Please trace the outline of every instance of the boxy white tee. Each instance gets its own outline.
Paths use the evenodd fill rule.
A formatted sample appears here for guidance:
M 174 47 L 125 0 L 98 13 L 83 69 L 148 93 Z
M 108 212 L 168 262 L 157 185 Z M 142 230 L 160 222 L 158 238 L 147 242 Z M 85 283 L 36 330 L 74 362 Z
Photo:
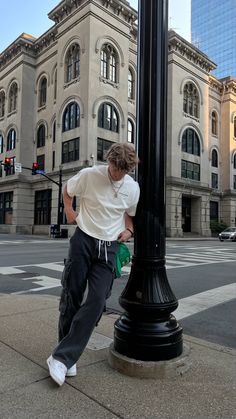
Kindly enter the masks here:
M 102 165 L 83 169 L 67 181 L 67 192 L 70 197 L 79 196 L 80 200 L 80 206 L 79 213 L 76 219 L 77 224 L 82 231 L 95 238 L 106 241 L 110 241 L 117 240 L 118 236 L 125 228 L 125 212 L 131 216 L 135 215 L 137 204 L 139 199 L 140 191 L 138 183 L 130 176 L 126 174 L 120 181 L 111 181 L 108 174 L 108 166 Z

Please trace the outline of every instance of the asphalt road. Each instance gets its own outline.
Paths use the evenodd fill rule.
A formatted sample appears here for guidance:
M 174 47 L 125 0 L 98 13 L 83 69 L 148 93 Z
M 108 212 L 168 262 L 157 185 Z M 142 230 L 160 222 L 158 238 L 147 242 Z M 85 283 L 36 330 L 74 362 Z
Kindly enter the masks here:
M 235 282 L 236 268 L 236 243 L 221 242 L 217 240 L 187 241 L 179 241 L 167 240 L 166 264 L 168 280 L 174 293 L 179 301 L 179 308 L 173 313 L 182 325 L 185 333 L 203 339 L 226 346 L 236 348 L 235 310 L 236 288 Z M 4 235 L 0 233 L 0 293 L 31 293 L 60 295 L 60 279 L 63 266 L 63 259 L 67 256 L 68 244 L 68 239 L 49 240 L 43 237 Z M 125 267 L 122 277 L 115 280 L 112 295 L 107 304 L 109 312 L 122 312 L 118 299 L 128 280 L 129 267 Z M 129 244 L 132 252 L 132 243 Z

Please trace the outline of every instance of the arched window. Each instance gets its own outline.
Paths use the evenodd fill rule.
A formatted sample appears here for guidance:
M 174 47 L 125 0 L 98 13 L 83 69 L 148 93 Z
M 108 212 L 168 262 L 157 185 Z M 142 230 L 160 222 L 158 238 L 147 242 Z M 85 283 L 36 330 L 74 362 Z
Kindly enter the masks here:
M 236 117 L 234 117 L 234 136 L 236 139 Z
M 57 68 L 54 73 L 54 100 L 56 100 L 57 96 Z
M 46 125 L 42 124 L 38 127 L 37 134 L 37 148 L 45 146 L 45 126 Z
M 45 105 L 46 104 L 47 94 L 47 81 L 46 77 L 43 77 L 40 82 L 39 93 L 39 105 L 40 107 Z
M 3 117 L 4 117 L 5 113 L 5 94 L 3 90 L 1 93 L 0 91 L 0 118 Z
M 45 105 L 46 104 L 47 94 L 47 81 L 46 77 L 43 77 L 40 82 L 39 89 L 39 107 L 41 107 Z
M 187 128 L 184 132 L 182 136 L 182 151 L 187 153 L 195 155 L 200 156 L 200 142 L 197 134 L 193 129 L 189 128 Z
M 76 128 L 80 126 L 80 110 L 79 105 L 75 102 L 70 102 L 72 103 L 68 104 L 63 114 L 63 119 L 62 128 L 63 132 L 66 131 Z
M 102 103 L 99 108 L 98 115 L 98 127 L 100 127 L 111 131 L 118 132 L 119 132 L 119 117 L 117 112 L 114 106 L 108 103 Z
M 218 154 L 216 150 L 214 149 L 212 150 L 212 154 L 211 163 L 212 167 L 218 167 Z
M 14 129 L 10 129 L 9 133 L 8 131 L 7 140 L 7 151 L 15 149 L 16 145 L 16 131 Z
M 129 119 L 128 118 L 127 131 L 127 141 L 130 143 L 134 143 L 134 126 L 133 122 Z
M 116 83 L 118 82 L 118 76 L 117 78 L 118 72 L 118 55 L 115 49 L 109 44 L 104 44 L 101 50 L 100 58 L 101 62 L 101 76 L 106 79 Z
M 68 82 L 75 79 L 79 77 L 80 73 L 80 48 L 78 44 L 74 43 L 68 50 L 66 55 L 65 62 L 66 71 L 65 72 L 65 81 Z
M 4 141 L 3 136 L 4 135 L 0 134 L 0 153 L 3 153 L 3 147 Z
M 53 143 L 57 142 L 56 141 L 56 119 L 53 123 L 52 130 L 52 135 Z
M 235 152 L 233 159 L 233 168 L 236 169 L 236 154 Z
M 134 99 L 134 78 L 132 70 L 129 67 L 128 74 L 128 98 L 130 99 Z
M 213 135 L 217 135 L 218 133 L 218 119 L 217 114 L 214 110 L 211 115 L 211 130 Z
M 189 82 L 185 84 L 184 89 L 183 109 L 184 112 L 189 115 L 199 118 L 199 96 L 198 91 L 196 87 L 193 83 Z
M 11 85 L 9 93 L 9 105 L 8 109 L 9 113 L 10 113 L 16 110 L 17 106 L 17 94 L 18 90 L 17 83 L 15 82 Z

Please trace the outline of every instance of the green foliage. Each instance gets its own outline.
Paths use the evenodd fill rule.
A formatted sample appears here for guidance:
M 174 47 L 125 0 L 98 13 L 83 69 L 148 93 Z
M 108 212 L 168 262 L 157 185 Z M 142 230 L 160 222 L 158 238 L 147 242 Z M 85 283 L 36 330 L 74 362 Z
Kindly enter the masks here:
M 219 222 L 215 220 L 210 222 L 210 228 L 212 233 L 219 233 L 226 229 L 228 226 L 227 224 L 221 221 L 222 222 Z

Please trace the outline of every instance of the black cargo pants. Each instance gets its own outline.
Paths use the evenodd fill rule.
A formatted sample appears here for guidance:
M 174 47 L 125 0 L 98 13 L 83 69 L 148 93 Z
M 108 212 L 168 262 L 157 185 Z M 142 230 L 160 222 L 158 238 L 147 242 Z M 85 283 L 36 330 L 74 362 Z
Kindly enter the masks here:
M 107 242 L 102 241 L 89 236 L 77 227 L 75 232 L 70 241 L 69 253 L 62 276 L 62 293 L 59 308 L 60 312 L 59 323 L 59 343 L 52 355 L 58 360 L 62 362 L 69 368 L 77 361 L 84 350 L 95 326 L 102 314 L 106 300 L 110 294 L 114 277 L 116 258 L 116 254 L 118 247 L 117 241 Z M 84 292 L 88 283 L 88 293 L 85 302 L 83 302 Z

